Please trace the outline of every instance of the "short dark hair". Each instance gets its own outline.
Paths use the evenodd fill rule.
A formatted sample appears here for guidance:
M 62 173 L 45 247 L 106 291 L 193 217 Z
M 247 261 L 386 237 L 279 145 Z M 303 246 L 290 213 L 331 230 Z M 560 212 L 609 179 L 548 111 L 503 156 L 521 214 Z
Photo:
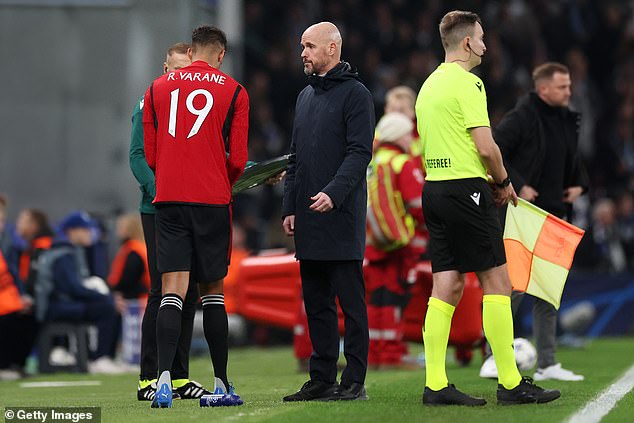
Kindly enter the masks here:
M 47 214 L 43 211 L 39 209 L 32 208 L 28 208 L 24 210 L 29 213 L 30 217 L 35 223 L 38 228 L 36 233 L 36 237 L 43 236 L 52 236 L 53 232 L 51 228 Z
M 551 79 L 555 73 L 570 74 L 568 67 L 563 64 L 556 62 L 547 62 L 538 66 L 533 70 L 532 77 L 534 84 L 536 84 L 540 81 L 547 79 Z
M 196 51 L 198 47 L 204 47 L 213 46 L 217 48 L 227 50 L 227 41 L 226 34 L 220 29 L 214 26 L 205 25 L 194 29 L 192 35 L 192 51 Z
M 446 49 L 455 45 L 465 37 L 473 33 L 474 26 L 476 22 L 482 24 L 480 17 L 476 13 L 467 11 L 456 10 L 446 13 L 439 24 L 439 31 L 443 46 Z
M 6 210 L 8 207 L 8 198 L 4 195 L 0 193 L 0 210 Z
M 191 45 L 187 43 L 183 42 L 179 42 L 169 47 L 166 53 L 168 57 L 175 53 L 180 54 L 187 54 L 188 49 L 192 46 Z

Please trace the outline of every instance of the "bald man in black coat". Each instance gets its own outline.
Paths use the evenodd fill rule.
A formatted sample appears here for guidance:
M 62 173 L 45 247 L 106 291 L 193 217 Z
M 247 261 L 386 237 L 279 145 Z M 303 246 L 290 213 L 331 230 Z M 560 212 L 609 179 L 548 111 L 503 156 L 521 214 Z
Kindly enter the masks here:
M 348 63 L 340 61 L 342 40 L 336 26 L 328 22 L 321 22 L 308 28 L 301 37 L 303 63 L 309 84 L 299 95 L 297 100 L 291 147 L 291 157 L 285 183 L 283 206 L 283 227 L 286 234 L 295 238 L 296 256 L 300 263 L 303 293 L 313 350 L 310 362 L 310 379 L 297 393 L 284 397 L 285 401 L 368 399 L 364 385 L 367 368 L 368 328 L 362 265 L 365 243 L 365 228 L 367 200 L 366 170 L 372 156 L 375 115 L 371 94 L 360 81 L 357 73 Z M 347 362 L 340 385 L 336 382 L 339 345 L 337 310 L 335 298 L 339 299 L 345 318 L 344 352 Z

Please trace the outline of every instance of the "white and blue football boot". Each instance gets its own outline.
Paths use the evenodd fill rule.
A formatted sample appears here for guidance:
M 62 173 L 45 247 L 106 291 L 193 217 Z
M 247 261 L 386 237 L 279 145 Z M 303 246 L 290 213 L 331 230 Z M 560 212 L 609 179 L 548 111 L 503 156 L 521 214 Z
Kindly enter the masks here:
M 200 407 L 236 406 L 243 405 L 243 400 L 236 394 L 235 389 L 231 383 L 229 384 L 229 388 L 227 389 L 224 384 L 219 378 L 215 378 L 215 388 L 213 394 L 203 395 L 200 399 Z
M 172 392 L 171 376 L 169 371 L 164 371 L 160 376 L 156 385 L 157 386 L 157 390 L 153 400 L 152 401 L 151 408 L 171 408 L 173 399 Z

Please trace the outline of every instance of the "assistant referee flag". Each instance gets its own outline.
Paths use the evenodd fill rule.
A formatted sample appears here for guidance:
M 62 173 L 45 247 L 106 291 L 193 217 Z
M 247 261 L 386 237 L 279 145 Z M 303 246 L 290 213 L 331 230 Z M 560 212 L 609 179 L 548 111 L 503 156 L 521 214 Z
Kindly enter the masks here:
M 554 305 L 557 310 L 560 305 L 561 296 L 574 256 L 575 251 L 585 231 L 555 216 L 524 200 L 519 199 L 517 208 L 509 205 L 507 209 L 504 239 L 509 274 L 514 290 L 524 292 L 540 298 Z

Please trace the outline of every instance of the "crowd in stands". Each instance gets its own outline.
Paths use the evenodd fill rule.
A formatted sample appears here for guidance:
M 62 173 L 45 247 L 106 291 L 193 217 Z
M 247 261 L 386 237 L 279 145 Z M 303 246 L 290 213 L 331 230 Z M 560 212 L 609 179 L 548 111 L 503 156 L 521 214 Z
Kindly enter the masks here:
M 47 214 L 39 209 L 24 209 L 19 212 L 15 225 L 6 223 L 7 199 L 0 196 L 0 297 L 0 329 L 3 335 L 3 345 L 0 349 L 0 379 L 21 378 L 28 357 L 34 352 L 41 353 L 34 348 L 37 335 L 45 326 L 57 322 L 92 325 L 97 328 L 94 346 L 89 355 L 88 370 L 93 373 L 119 373 L 137 369 L 119 361 L 115 361 L 121 329 L 121 320 L 127 313 L 127 302 L 142 302 L 147 295 L 149 282 L 145 249 L 138 215 L 125 215 L 120 218 L 117 233 L 121 241 L 121 246 L 111 265 L 99 222 L 86 212 L 78 211 L 70 213 L 54 226 L 50 224 Z M 57 344 L 47 357 L 33 355 L 40 360 L 48 360 L 68 364 L 70 338 L 55 340 Z
M 92 373 L 111 373 L 136 372 L 139 351 L 138 332 L 128 339 L 124 334 L 125 330 L 140 331 L 140 321 L 150 288 L 150 278 L 147 260 L 147 253 L 139 213 L 120 214 L 112 225 L 84 211 L 72 211 L 53 225 L 45 211 L 29 208 L 18 211 L 16 222 L 7 222 L 8 199 L 0 193 L 0 331 L 3 336 L 3 343 L 0 347 L 0 381 L 21 378 L 27 369 L 27 360 L 48 360 L 51 365 L 66 366 L 77 363 L 77 351 L 71 351 L 71 337 L 62 337 L 55 340 L 55 345 L 47 356 L 43 356 L 36 341 L 47 325 L 56 323 L 87 324 L 97 329 L 89 352 L 87 370 Z M 234 245 L 231 265 L 225 282 L 228 312 L 234 314 L 236 306 L 235 294 L 236 272 L 242 259 L 249 255 L 243 244 L 244 232 L 237 224 L 234 228 Z M 38 371 L 33 367 L 27 371 Z
M 572 108 L 582 113 L 580 148 L 591 179 L 590 191 L 577 202 L 573 222 L 589 232 L 579 250 L 585 260 L 577 260 L 575 266 L 606 272 L 634 270 L 633 248 L 634 215 L 632 209 L 634 186 L 634 16 L 631 3 L 619 1 L 565 0 L 515 0 L 506 2 L 487 0 L 448 1 L 364 0 L 328 0 L 324 1 L 274 0 L 265 2 L 245 0 L 244 81 L 251 98 L 250 159 L 257 161 L 288 153 L 296 96 L 307 83 L 301 67 L 299 39 L 303 30 L 315 21 L 328 20 L 338 25 L 344 41 L 342 58 L 358 68 L 360 76 L 373 94 L 377 119 L 383 113 L 385 93 L 395 86 L 406 85 L 418 92 L 422 83 L 444 58 L 437 27 L 443 13 L 454 8 L 477 11 L 483 19 L 487 49 L 482 65 L 474 70 L 485 82 L 493 127 L 515 104 L 516 100 L 532 86 L 531 71 L 537 65 L 549 60 L 562 62 L 569 67 L 573 85 Z M 266 247 L 289 246 L 278 227 L 282 184 L 244 193 L 236 199 L 236 217 L 247 229 L 249 247 L 255 251 Z

